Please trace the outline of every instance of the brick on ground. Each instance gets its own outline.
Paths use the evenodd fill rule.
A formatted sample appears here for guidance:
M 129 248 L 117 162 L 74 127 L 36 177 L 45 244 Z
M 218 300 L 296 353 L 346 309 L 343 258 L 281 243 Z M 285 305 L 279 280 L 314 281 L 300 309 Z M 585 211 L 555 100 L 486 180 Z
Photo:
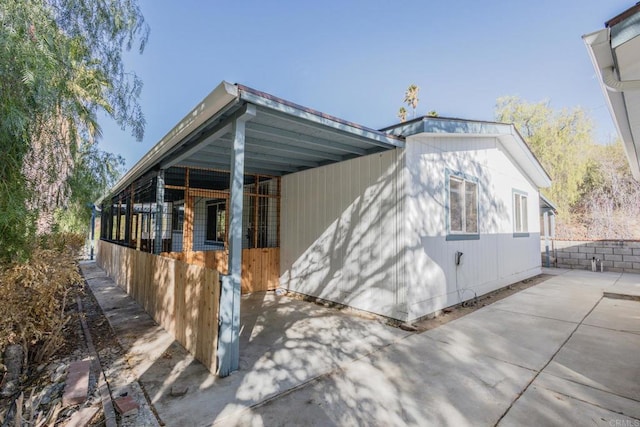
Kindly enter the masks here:
M 86 400 L 88 391 L 89 381 L 89 374 L 91 365 L 90 361 L 87 360 L 70 363 L 63 396 L 63 406 L 69 406 L 81 404 Z
M 114 400 L 114 405 L 115 403 L 116 408 L 121 415 L 124 416 L 134 415 L 138 413 L 139 406 L 135 400 L 132 396 L 125 396 Z

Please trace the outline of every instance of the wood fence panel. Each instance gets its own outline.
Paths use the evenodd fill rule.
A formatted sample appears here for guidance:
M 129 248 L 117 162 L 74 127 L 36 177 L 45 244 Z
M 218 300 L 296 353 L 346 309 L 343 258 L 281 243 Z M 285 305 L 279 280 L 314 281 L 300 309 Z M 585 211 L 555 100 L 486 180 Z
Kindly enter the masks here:
M 279 285 L 279 248 L 258 248 L 254 249 L 243 249 L 242 254 L 243 260 L 241 285 L 243 294 L 262 291 L 275 290 Z M 183 252 L 167 252 L 160 254 L 164 257 L 183 261 L 189 264 L 203 267 L 215 270 L 222 274 L 228 274 L 228 254 L 224 251 L 187 251 Z
M 99 241 L 96 262 L 117 284 L 131 295 L 150 315 L 197 359 L 205 365 L 212 373 L 216 373 L 219 301 L 220 296 L 219 273 L 215 270 L 204 267 L 205 254 L 196 254 L 196 258 L 203 266 L 190 265 L 183 261 L 184 255 L 162 257 L 106 242 Z

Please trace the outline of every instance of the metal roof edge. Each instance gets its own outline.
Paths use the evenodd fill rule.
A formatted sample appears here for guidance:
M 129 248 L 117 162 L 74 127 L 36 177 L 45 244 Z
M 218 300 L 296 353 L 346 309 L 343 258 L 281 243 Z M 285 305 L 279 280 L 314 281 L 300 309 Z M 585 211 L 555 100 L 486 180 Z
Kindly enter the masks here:
M 555 213 L 558 210 L 556 205 L 550 200 L 541 193 L 539 193 L 539 198 L 549 207 L 543 207 L 546 209 L 550 209 L 554 211 Z
M 94 203 L 99 204 L 110 194 L 118 192 L 154 167 L 167 153 L 178 147 L 185 138 L 202 125 L 223 110 L 230 104 L 238 101 L 238 86 L 222 81 L 158 142 L 128 171 L 121 177 L 119 181 Z
M 386 133 L 318 111 L 286 100 L 264 92 L 239 84 L 237 84 L 240 98 L 245 101 L 316 123 L 366 138 L 371 139 L 388 144 L 394 147 L 404 147 L 404 138 Z

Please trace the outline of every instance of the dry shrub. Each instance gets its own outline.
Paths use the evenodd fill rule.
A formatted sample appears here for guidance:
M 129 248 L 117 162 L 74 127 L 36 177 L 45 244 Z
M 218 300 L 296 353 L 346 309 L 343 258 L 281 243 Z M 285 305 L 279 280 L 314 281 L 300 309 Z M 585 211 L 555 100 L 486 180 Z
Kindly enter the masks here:
M 69 319 L 65 312 L 67 294 L 74 284 L 82 283 L 75 259 L 78 248 L 78 241 L 76 237 L 67 235 L 44 237 L 39 246 L 35 248 L 29 261 L 12 263 L 0 269 L 0 323 L 0 349 L 4 349 L 9 344 L 22 344 L 32 361 L 39 362 L 51 356 L 64 342 L 63 329 Z

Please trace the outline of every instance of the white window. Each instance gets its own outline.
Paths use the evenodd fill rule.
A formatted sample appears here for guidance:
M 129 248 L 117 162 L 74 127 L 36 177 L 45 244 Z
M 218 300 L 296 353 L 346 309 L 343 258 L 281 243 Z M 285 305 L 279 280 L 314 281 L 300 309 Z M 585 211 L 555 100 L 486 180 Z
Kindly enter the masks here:
M 457 176 L 449 176 L 449 232 L 452 234 L 478 234 L 478 184 L 470 180 Z
M 521 193 L 515 192 L 513 193 L 514 213 L 514 233 L 528 233 L 527 204 L 527 195 Z

